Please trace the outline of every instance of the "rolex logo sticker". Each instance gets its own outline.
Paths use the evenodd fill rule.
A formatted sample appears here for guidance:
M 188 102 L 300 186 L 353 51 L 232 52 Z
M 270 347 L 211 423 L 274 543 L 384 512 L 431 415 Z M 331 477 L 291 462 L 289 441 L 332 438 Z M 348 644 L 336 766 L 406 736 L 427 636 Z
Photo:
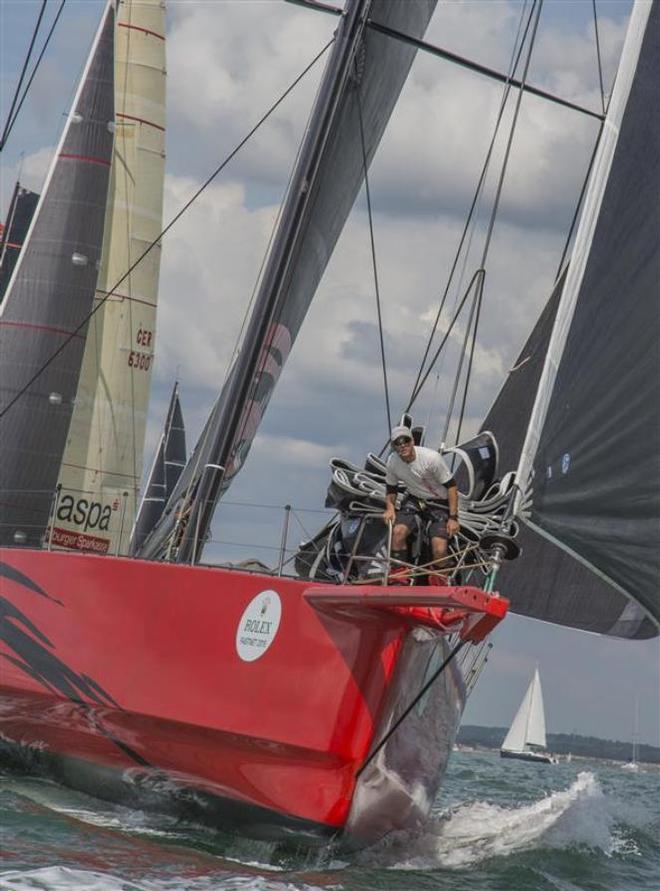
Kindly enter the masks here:
M 281 601 L 279 595 L 274 590 L 267 590 L 258 594 L 247 606 L 239 622 L 236 635 L 236 648 L 238 655 L 243 661 L 250 662 L 260 658 L 266 651 L 273 641 L 278 631 L 281 615 Z

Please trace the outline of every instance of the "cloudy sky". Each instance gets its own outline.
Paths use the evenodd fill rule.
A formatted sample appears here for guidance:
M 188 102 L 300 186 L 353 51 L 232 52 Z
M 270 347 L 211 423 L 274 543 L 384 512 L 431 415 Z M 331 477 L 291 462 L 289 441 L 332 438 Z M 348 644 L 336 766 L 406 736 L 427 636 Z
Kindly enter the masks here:
M 322 524 L 329 458 L 338 455 L 357 462 L 386 439 L 386 420 L 367 215 L 362 195 L 346 226 L 271 404 L 246 466 L 215 518 L 212 557 L 276 559 L 284 503 L 293 503 L 292 545 Z M 395 416 L 406 403 L 464 223 L 501 99 L 501 86 L 437 58 L 419 54 L 369 174 L 391 400 Z M 147 454 L 153 449 L 174 376 L 179 378 L 191 444 L 226 373 L 322 70 L 319 64 L 180 221 L 164 241 L 156 362 Z M 331 37 L 337 19 L 276 0 L 168 0 L 168 152 L 165 219 L 169 219 L 242 138 Z M 482 318 L 465 432 L 473 431 L 492 401 L 550 289 L 596 133 L 597 121 L 527 95 L 523 101 L 489 258 Z M 505 726 L 513 716 L 536 662 L 541 668 L 549 730 L 627 739 L 631 736 L 635 696 L 641 697 L 641 739 L 660 746 L 660 644 L 614 641 L 511 617 L 495 635 L 492 658 L 468 707 L 467 722 Z M 24 184 L 40 187 L 103 4 L 94 0 L 69 0 L 24 109 L 0 161 L 0 209 L 4 215 L 19 164 Z M 529 74 L 529 81 L 597 111 L 601 104 L 591 0 L 546 0 Z M 426 37 L 432 42 L 505 72 L 521 17 L 529 8 L 518 2 L 440 2 Z M 0 0 L 1 99 L 3 121 L 39 6 L 36 0 Z M 465 327 L 459 325 L 451 348 L 416 407 L 416 419 L 428 425 L 428 444 L 440 444 L 456 354 Z M 630 10 L 630 0 L 597 0 L 605 93 L 610 91 Z M 489 178 L 467 262 L 461 266 L 463 287 L 477 267 L 494 188 L 494 175 Z M 51 19 L 59 3 L 50 2 Z

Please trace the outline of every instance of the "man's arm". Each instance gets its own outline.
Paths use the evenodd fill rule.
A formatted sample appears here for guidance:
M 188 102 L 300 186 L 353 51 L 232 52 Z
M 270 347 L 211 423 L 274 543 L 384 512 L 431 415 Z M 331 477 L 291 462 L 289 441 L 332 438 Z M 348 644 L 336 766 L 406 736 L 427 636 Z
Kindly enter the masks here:
M 445 484 L 447 489 L 448 496 L 449 516 L 447 523 L 447 532 L 450 537 L 458 533 L 460 526 L 458 519 L 458 492 L 457 485 L 453 477 Z
M 396 515 L 397 486 L 388 484 L 387 483 L 385 503 L 386 501 L 386 508 L 383 514 L 383 520 L 386 522 L 394 522 Z

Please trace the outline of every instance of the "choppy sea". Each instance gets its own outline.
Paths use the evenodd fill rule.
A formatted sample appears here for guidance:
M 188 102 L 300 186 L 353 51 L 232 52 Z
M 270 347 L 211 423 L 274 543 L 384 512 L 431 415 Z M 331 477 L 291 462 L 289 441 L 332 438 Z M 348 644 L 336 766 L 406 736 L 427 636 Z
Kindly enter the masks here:
M 455 753 L 431 820 L 422 832 L 395 837 L 348 860 L 327 857 L 273 864 L 271 853 L 258 843 L 232 841 L 209 830 L 100 802 L 43 780 L 0 773 L 0 891 L 260 891 L 456 891 L 466 889 L 508 891 L 658 891 L 660 887 L 660 771 L 648 769 L 634 774 L 613 765 L 581 761 L 550 766 L 500 760 L 496 754 Z

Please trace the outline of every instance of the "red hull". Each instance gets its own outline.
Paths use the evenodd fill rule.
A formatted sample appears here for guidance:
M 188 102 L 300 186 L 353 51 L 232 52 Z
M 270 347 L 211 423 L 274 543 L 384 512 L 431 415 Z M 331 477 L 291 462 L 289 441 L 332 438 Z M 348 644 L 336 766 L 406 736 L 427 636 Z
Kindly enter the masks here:
M 449 626 L 477 640 L 505 614 L 506 602 L 473 589 L 391 588 L 331 588 L 298 580 L 235 571 L 78 554 L 0 548 L 0 731 L 3 739 L 58 771 L 64 780 L 102 796 L 117 797 L 117 788 L 168 786 L 219 826 L 259 837 L 313 839 L 345 834 L 361 844 L 422 819 L 432 802 L 457 731 L 466 693 L 460 669 L 453 661 L 377 756 L 361 771 L 369 753 L 448 651 L 447 630 L 435 621 L 443 616 Z M 455 607 L 433 614 L 405 605 Z

